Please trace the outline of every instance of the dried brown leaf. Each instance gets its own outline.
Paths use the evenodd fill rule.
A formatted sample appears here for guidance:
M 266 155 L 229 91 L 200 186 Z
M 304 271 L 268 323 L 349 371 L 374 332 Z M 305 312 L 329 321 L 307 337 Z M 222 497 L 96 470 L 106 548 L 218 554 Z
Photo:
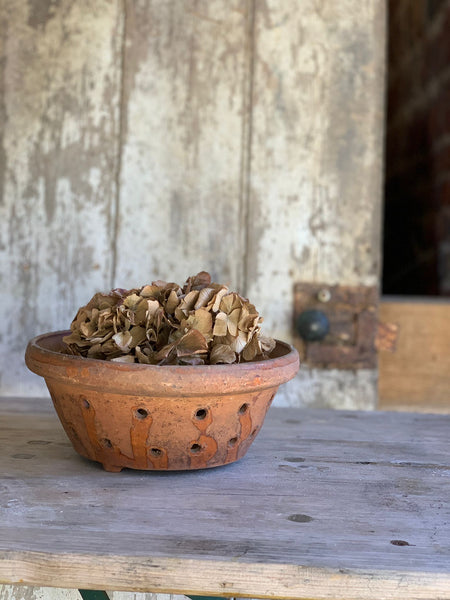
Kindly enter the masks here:
M 226 336 L 227 332 L 227 324 L 228 318 L 226 314 L 222 312 L 220 312 L 216 315 L 215 319 L 213 332 L 213 336 L 217 336 L 221 337 Z
M 115 334 L 112 338 L 116 345 L 123 353 L 127 353 L 131 350 L 131 346 L 133 339 L 129 331 L 122 331 L 124 332 L 119 332 Z
M 196 310 L 203 307 L 207 306 L 209 302 L 216 292 L 214 288 L 206 287 L 199 291 L 199 293 L 198 298 L 194 306 L 195 311 Z
M 153 299 L 148 299 L 146 302 L 147 305 L 146 310 L 146 326 L 148 327 L 154 322 L 156 313 L 160 311 L 161 307 L 158 301 Z
M 275 348 L 276 344 L 276 342 L 273 338 L 260 334 L 259 336 L 259 340 L 262 351 L 267 355 L 270 355 L 271 353 Z
M 238 330 L 238 334 L 235 338 L 234 336 L 231 343 L 230 342 L 230 347 L 238 354 L 240 354 L 243 350 L 249 341 L 248 334 L 244 332 L 242 332 Z
M 111 308 L 117 305 L 122 296 L 114 293 L 118 290 L 114 290 L 109 294 L 96 293 L 88 303 L 88 304 L 80 310 L 90 310 L 94 308 L 101 310 Z
M 195 329 L 201 332 L 205 338 L 212 339 L 212 333 L 213 329 L 212 324 L 212 318 L 211 313 L 204 308 L 200 308 L 193 313 L 186 319 L 182 321 L 180 328 L 183 332 L 187 329 Z
M 255 357 L 261 354 L 261 349 L 258 338 L 255 334 L 250 340 L 243 350 L 242 355 L 243 359 L 247 361 L 251 361 L 255 359 Z
M 121 354 L 121 350 L 119 349 L 117 345 L 112 338 L 107 341 L 101 345 L 102 352 L 107 356 L 113 355 L 117 355 L 116 356 Z
M 104 354 L 102 350 L 102 345 L 97 343 L 97 344 L 92 345 L 89 349 L 87 353 L 87 357 L 92 358 L 103 358 Z
M 98 331 L 96 335 L 92 336 L 89 340 L 89 342 L 93 344 L 98 343 L 103 343 L 109 339 L 113 336 L 114 332 L 111 328 L 107 333 L 102 334 L 102 332 Z
M 176 341 L 175 343 L 171 343 L 164 346 L 156 353 L 155 357 L 157 361 L 159 361 L 167 359 L 171 354 L 175 356 L 176 356 Z
M 211 283 L 211 278 L 210 274 L 205 271 L 201 271 L 197 275 L 189 277 L 186 281 L 183 287 L 183 292 L 186 294 L 193 290 L 200 290 L 205 287 L 208 287 Z
M 175 311 L 175 318 L 181 322 L 184 318 L 188 316 L 190 312 L 194 309 L 194 307 L 199 295 L 199 291 L 195 290 L 190 292 L 183 297 L 182 297 L 178 306 Z
M 155 355 L 156 353 L 149 348 L 146 347 L 136 346 L 135 351 L 135 355 L 139 363 L 144 364 L 155 364 Z
M 146 285 L 141 288 L 139 295 L 144 298 L 148 299 L 149 298 L 155 298 L 160 294 L 161 290 L 161 288 L 155 285 Z
M 143 327 L 139 326 L 135 326 L 130 329 L 130 333 L 132 340 L 130 344 L 130 348 L 134 348 L 142 343 L 146 340 L 146 329 Z
M 219 364 L 217 363 L 230 364 L 236 362 L 236 355 L 229 345 L 223 344 L 218 344 L 213 347 L 210 354 L 210 364 Z
M 113 362 L 126 363 L 134 363 L 135 361 L 135 357 L 132 355 L 124 355 L 109 359 L 109 360 Z
M 63 341 L 65 344 L 72 345 L 72 344 L 81 347 L 89 347 L 91 344 L 87 339 L 81 338 L 78 332 L 72 332 L 72 333 L 68 335 L 63 337 Z
M 185 334 L 177 343 L 177 354 L 179 357 L 184 356 L 207 353 L 208 351 L 208 344 L 205 338 L 200 331 L 196 329 L 192 329 Z
M 170 292 L 165 305 L 165 309 L 168 314 L 173 314 L 177 306 L 179 305 L 180 301 L 176 291 L 172 289 Z
M 238 324 L 240 317 L 241 309 L 239 308 L 235 308 L 231 313 L 227 315 L 227 322 L 228 330 L 233 337 L 237 335 L 238 331 Z
M 242 308 L 243 304 L 242 298 L 237 293 L 231 292 L 224 296 L 223 297 L 220 303 L 220 310 L 225 313 L 229 314 L 233 311 L 238 308 Z
M 230 292 L 226 286 L 222 286 L 213 297 L 211 303 L 212 301 L 212 307 L 213 312 L 218 312 L 220 308 L 220 304 L 224 296 Z

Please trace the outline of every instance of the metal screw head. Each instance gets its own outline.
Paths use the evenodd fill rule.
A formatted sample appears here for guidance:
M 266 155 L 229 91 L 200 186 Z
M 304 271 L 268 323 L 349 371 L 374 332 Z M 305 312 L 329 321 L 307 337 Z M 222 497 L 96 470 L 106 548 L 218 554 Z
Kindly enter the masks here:
M 320 341 L 329 333 L 329 321 L 327 316 L 321 310 L 310 309 L 302 312 L 297 318 L 296 327 L 299 335 L 306 341 Z
M 331 293 L 328 289 L 324 288 L 323 288 L 318 292 L 317 297 L 319 301 L 325 303 L 330 301 L 331 297 Z

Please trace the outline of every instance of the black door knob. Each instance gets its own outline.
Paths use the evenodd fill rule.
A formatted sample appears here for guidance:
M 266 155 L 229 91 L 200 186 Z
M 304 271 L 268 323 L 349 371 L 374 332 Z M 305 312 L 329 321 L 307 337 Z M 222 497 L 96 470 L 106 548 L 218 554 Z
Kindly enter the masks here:
M 329 320 L 325 313 L 319 310 L 313 309 L 303 311 L 298 317 L 296 324 L 298 334 L 306 341 L 320 341 L 329 333 Z

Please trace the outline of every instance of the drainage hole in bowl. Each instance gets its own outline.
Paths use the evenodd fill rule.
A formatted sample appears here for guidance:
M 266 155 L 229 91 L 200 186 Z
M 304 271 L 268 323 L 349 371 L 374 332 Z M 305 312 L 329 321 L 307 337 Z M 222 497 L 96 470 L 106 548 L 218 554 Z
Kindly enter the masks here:
M 203 420 L 206 418 L 207 414 L 207 409 L 198 409 L 195 414 L 195 418 L 199 420 Z
M 228 442 L 228 445 L 231 447 L 235 446 L 238 440 L 238 438 L 236 437 L 231 438 Z
M 247 412 L 249 407 L 247 403 L 245 403 L 239 408 L 238 413 L 238 414 L 242 415 L 246 413 Z
M 158 448 L 151 448 L 150 452 L 152 456 L 158 457 L 162 455 L 162 450 Z
M 140 408 L 136 410 L 135 413 L 136 418 L 141 419 L 145 419 L 148 415 L 148 411 L 142 408 Z
M 112 444 L 110 440 L 106 438 L 104 438 L 101 442 L 104 447 L 107 448 L 112 448 Z
M 195 454 L 200 452 L 202 448 L 200 444 L 196 443 L 195 443 L 191 445 L 190 451 Z

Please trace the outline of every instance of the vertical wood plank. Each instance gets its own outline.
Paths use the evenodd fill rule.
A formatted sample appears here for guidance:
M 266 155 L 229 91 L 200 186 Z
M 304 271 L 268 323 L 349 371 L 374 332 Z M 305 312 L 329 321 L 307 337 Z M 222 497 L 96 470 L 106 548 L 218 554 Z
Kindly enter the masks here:
M 293 285 L 297 280 L 349 285 L 376 285 L 379 277 L 382 132 L 383 128 L 384 30 L 384 0 L 330 2 L 319 0 L 289 1 L 265 0 L 256 2 L 255 23 L 253 104 L 252 111 L 251 180 L 248 219 L 247 293 L 264 314 L 267 331 L 282 339 L 290 339 L 292 334 Z M 351 408 L 363 392 L 366 407 L 374 406 L 376 395 L 376 372 L 303 371 L 290 385 L 292 401 L 310 403 Z
M 97 289 L 109 288 L 111 281 L 117 167 L 121 53 L 123 26 L 119 1 L 97 0 L 58 0 L 6 0 L 0 5 L 1 43 L 0 111 L 3 117 L 0 162 L 2 197 L 0 205 L 0 301 L 3 316 L 0 343 L 1 394 L 43 394 L 43 381 L 26 371 L 23 359 L 26 342 L 30 337 L 47 330 L 67 328 L 78 306 L 86 302 Z
M 188 275 L 203 269 L 209 270 L 215 279 L 239 287 L 242 282 L 244 252 L 241 223 L 243 179 L 245 175 L 245 139 L 248 123 L 247 119 L 250 2 L 213 0 L 142 0 L 126 2 L 126 48 L 124 70 L 121 189 L 118 232 L 116 286 L 139 285 L 156 277 L 183 282 Z
M 435 412 L 450 413 L 450 302 L 445 298 L 395 297 L 385 296 L 380 305 L 380 318 L 382 322 L 395 324 L 398 328 L 396 344 L 391 352 L 379 352 L 379 402 L 378 407 L 382 410 L 407 410 L 419 412 Z

